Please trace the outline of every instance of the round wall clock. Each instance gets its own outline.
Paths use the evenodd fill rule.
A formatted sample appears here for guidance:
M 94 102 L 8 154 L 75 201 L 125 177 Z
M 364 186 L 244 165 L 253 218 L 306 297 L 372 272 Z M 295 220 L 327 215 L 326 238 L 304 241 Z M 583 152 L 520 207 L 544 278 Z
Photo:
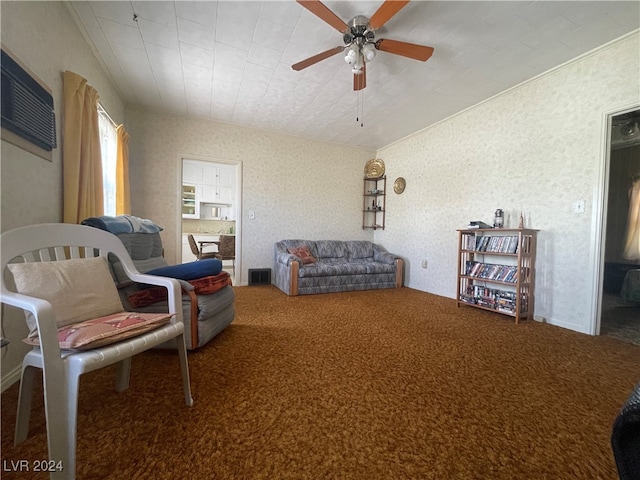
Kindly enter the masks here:
M 395 193 L 398 194 L 402 194 L 405 189 L 406 185 L 406 180 L 402 177 L 398 177 L 395 181 L 393 187 Z

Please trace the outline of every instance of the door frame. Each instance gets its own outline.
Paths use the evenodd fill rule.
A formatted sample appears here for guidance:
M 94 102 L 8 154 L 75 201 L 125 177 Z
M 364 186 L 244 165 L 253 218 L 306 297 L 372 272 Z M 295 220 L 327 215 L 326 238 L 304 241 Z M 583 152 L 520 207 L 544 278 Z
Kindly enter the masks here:
M 234 205 L 237 206 L 235 217 L 235 237 L 236 249 L 235 272 L 234 285 L 242 285 L 242 180 L 243 163 L 239 160 L 235 160 L 197 155 L 187 154 L 179 154 L 177 161 L 178 174 L 176 175 L 178 182 L 177 191 L 180 192 L 182 188 L 183 178 L 183 160 L 191 160 L 226 165 L 230 165 L 235 167 L 236 179 L 236 184 Z M 177 225 L 176 232 L 178 249 L 181 253 L 182 237 L 182 209 L 180 195 L 178 199 Z
M 603 138 L 601 144 L 601 159 L 597 174 L 597 181 L 593 204 L 595 212 L 595 218 L 593 230 L 593 247 L 590 252 L 591 262 L 594 267 L 594 277 L 590 321 L 588 333 L 594 335 L 600 335 L 603 291 L 607 217 L 611 151 L 612 123 L 613 117 L 640 109 L 640 102 L 625 106 L 621 106 L 603 113 L 602 120 Z

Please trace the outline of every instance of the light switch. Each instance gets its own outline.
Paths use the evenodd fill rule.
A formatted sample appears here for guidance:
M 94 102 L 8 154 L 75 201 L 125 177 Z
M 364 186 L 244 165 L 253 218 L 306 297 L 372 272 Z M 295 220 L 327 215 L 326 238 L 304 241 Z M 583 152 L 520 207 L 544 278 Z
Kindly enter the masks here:
M 578 200 L 573 203 L 573 213 L 579 214 L 581 213 L 585 213 L 585 204 L 586 204 L 585 200 Z
M 255 219 L 255 211 L 249 211 L 249 217 L 251 220 Z

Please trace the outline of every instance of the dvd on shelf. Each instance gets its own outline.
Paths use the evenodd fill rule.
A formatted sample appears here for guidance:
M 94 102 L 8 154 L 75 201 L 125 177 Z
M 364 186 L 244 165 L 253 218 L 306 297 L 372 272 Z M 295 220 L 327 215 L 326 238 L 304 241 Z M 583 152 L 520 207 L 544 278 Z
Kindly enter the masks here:
M 491 264 L 472 261 L 466 261 L 465 275 L 470 277 L 509 283 L 516 283 L 517 277 L 517 266 L 509 265 Z
M 473 304 L 513 315 L 515 315 L 517 310 L 517 292 L 489 288 L 477 285 L 471 285 L 466 288 L 465 292 L 460 293 L 459 300 L 466 303 Z M 527 295 L 523 293 L 521 296 L 521 303 L 520 312 L 527 311 L 528 306 Z
M 466 237 L 466 242 L 465 249 L 471 251 L 497 253 L 505 253 L 516 254 L 518 246 L 518 236 L 474 236 L 470 235 Z

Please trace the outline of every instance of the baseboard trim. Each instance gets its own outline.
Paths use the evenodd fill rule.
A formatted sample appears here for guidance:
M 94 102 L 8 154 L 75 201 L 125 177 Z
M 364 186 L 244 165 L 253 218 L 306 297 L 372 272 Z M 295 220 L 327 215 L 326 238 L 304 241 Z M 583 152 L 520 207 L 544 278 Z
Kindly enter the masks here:
M 594 335 L 588 331 L 587 326 L 581 324 L 550 318 L 546 319 L 545 323 L 570 330 L 580 333 L 588 335 Z
M 3 392 L 20 380 L 22 364 L 16 366 L 16 367 L 1 378 L 0 382 L 1 386 L 0 391 Z

